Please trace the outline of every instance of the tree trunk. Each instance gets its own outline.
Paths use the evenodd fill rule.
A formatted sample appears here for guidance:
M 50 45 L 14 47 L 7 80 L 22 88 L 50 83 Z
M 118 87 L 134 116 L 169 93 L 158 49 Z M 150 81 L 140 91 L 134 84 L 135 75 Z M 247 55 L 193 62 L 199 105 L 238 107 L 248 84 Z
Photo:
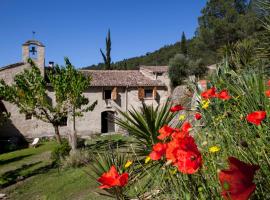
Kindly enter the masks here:
M 72 149 L 73 152 L 75 152 L 77 148 L 77 139 L 76 124 L 75 110 L 73 107 L 73 112 L 72 116 L 73 122 L 72 127 L 73 125 L 71 133 L 69 136 L 69 139 L 70 145 Z
M 55 134 L 56 139 L 59 144 L 61 144 L 61 139 L 59 131 L 59 126 L 57 125 L 52 125 L 54 126 Z

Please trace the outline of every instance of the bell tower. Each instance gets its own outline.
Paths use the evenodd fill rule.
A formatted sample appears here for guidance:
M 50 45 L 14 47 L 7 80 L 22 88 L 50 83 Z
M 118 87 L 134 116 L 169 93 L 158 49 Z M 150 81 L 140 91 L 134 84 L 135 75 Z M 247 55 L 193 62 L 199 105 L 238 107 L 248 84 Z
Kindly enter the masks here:
M 27 62 L 30 57 L 35 63 L 37 67 L 39 67 L 40 70 L 43 75 L 44 75 L 45 61 L 45 46 L 40 42 L 36 40 L 27 40 L 22 46 L 22 58 L 23 62 L 27 63 Z

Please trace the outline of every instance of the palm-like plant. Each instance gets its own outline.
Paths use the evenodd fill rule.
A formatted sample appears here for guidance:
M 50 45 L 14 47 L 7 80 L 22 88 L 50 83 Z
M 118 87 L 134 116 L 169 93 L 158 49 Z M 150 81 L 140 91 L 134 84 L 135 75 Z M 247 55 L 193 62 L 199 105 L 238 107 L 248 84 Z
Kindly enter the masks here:
M 170 111 L 171 104 L 168 100 L 163 106 L 157 106 L 155 109 L 153 105 L 148 106 L 144 103 L 139 111 L 133 108 L 127 112 L 122 112 L 124 111 L 118 110 L 121 116 L 116 118 L 116 123 L 122 128 L 128 132 L 130 136 L 131 136 L 135 139 L 134 142 L 136 144 L 135 149 L 136 154 L 140 156 L 144 156 L 148 155 L 152 148 L 153 144 L 158 142 L 157 135 L 158 137 L 158 131 L 163 125 L 167 124 L 171 124 L 172 120 L 176 114 L 171 112 Z

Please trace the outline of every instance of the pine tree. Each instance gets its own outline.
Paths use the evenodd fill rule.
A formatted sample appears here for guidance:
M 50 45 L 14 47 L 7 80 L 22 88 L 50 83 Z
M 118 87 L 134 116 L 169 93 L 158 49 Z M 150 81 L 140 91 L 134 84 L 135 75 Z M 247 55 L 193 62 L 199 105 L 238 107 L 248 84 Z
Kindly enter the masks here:
M 183 32 L 182 34 L 180 46 L 181 48 L 181 53 L 185 55 L 186 57 L 188 52 L 187 47 L 187 43 L 185 33 Z
M 111 41 L 110 34 L 110 30 L 109 28 L 108 33 L 106 39 L 106 56 L 105 54 L 102 50 L 101 48 L 100 51 L 102 55 L 104 62 L 106 71 L 107 70 L 111 70 Z

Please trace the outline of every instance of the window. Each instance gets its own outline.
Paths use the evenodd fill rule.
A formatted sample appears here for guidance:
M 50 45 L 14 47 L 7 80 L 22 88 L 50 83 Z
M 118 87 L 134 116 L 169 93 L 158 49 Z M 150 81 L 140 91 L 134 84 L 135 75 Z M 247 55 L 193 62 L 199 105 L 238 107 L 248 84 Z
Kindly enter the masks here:
M 152 98 L 153 96 L 153 89 L 145 89 L 144 96 L 144 98 Z
M 67 117 L 62 117 L 60 121 L 60 124 L 58 125 L 63 126 L 67 126 Z
M 104 90 L 104 99 L 106 100 L 107 99 L 111 99 L 111 96 L 112 90 Z
M 26 115 L 25 113 L 25 119 L 27 120 L 31 120 L 32 118 L 32 114 L 31 113 L 27 113 Z

